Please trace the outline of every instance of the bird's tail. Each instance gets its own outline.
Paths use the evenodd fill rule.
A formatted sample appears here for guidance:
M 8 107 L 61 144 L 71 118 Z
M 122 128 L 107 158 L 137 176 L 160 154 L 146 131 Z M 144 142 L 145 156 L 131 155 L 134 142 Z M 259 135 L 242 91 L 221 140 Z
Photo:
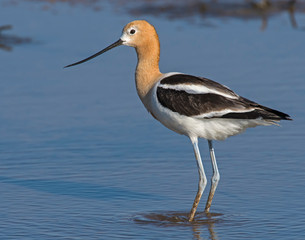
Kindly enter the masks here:
M 267 120 L 269 120 L 268 119 L 277 121 L 282 120 L 292 120 L 292 118 L 287 114 L 270 108 L 260 105 L 259 108 L 264 110 L 262 111 L 264 112 L 262 117 Z
M 253 112 L 260 116 L 264 120 L 273 122 L 274 121 L 276 122 L 282 120 L 292 120 L 292 118 L 287 114 L 274 109 L 269 108 L 265 106 L 259 104 L 248 99 L 241 97 L 243 100 L 251 106 L 256 108 L 255 112 L 254 110 Z

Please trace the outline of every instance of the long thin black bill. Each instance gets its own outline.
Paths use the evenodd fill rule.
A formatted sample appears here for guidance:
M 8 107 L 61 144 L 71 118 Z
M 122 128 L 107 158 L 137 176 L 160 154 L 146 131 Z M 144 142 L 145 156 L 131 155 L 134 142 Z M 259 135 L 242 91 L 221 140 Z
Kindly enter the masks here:
M 65 68 L 77 65 L 83 63 L 92 59 L 98 56 L 115 47 L 122 45 L 123 41 L 120 39 L 119 40 L 102 50 L 95 54 L 87 58 L 82 60 L 66 66 L 63 68 Z

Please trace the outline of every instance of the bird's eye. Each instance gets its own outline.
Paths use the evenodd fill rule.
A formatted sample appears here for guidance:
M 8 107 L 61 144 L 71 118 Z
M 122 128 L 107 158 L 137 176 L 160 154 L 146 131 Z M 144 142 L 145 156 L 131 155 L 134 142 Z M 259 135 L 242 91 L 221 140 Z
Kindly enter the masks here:
M 130 32 L 131 35 L 135 34 L 136 30 L 135 29 L 131 29 Z

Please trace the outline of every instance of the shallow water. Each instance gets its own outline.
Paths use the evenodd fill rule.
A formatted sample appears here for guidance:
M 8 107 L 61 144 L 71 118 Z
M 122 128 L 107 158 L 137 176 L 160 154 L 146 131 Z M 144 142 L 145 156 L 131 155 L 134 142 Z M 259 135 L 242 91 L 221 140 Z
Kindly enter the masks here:
M 279 11 L 268 16 L 268 24 L 262 29 L 261 17 L 242 18 L 237 15 L 226 17 L 213 14 L 203 17 L 195 14 L 173 18 L 169 16 L 177 10 L 166 9 L 165 14 L 143 11 L 144 2 L 135 1 L 127 5 L 119 1 L 71 1 L 71 5 L 63 1 L 7 1 L 0 2 L 1 26 L 10 25 L 14 28 L 1 31 L 0 46 L 6 46 L 0 49 L 0 137 L 0 239 L 300 239 L 305 238 L 304 170 L 305 116 L 304 112 L 305 70 L 305 16 L 302 10 L 294 12 L 297 26 L 293 25 L 287 11 Z M 272 126 L 249 129 L 243 134 L 214 144 L 221 176 L 210 214 L 203 214 L 206 192 L 199 207 L 199 211 L 193 223 L 187 222 L 187 216 L 196 193 L 198 179 L 196 165 L 189 139 L 169 131 L 151 117 L 141 104 L 136 94 L 134 83 L 134 71 L 136 64 L 136 56 L 133 48 L 121 47 L 87 63 L 71 69 L 62 69 L 66 65 L 84 58 L 107 46 L 119 38 L 123 25 L 136 18 L 145 18 L 156 26 L 161 42 L 161 68 L 163 72 L 178 71 L 207 77 L 225 84 L 243 96 L 291 115 L 294 121 L 281 123 L 281 127 Z M 208 179 L 212 175 L 206 140 L 199 143 Z

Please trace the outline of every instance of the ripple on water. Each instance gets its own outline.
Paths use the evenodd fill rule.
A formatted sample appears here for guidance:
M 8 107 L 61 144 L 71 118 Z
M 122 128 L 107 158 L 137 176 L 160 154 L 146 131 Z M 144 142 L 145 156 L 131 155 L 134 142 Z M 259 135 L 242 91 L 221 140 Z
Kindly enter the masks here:
M 136 224 L 147 225 L 151 225 L 159 227 L 168 227 L 173 228 L 177 230 L 177 227 L 187 227 L 192 231 L 193 235 L 193 239 L 207 239 L 218 240 L 219 230 L 225 228 L 234 229 L 237 231 L 232 233 L 232 238 L 227 239 L 235 239 L 240 236 L 241 232 L 243 228 L 251 223 L 251 219 L 247 214 L 233 213 L 210 213 L 200 212 L 196 214 L 194 221 L 190 222 L 189 223 L 188 218 L 189 212 L 176 212 L 169 211 L 165 212 L 144 213 L 135 215 L 132 219 Z M 249 233 L 244 233 L 245 237 L 249 236 Z
M 220 223 L 229 220 L 224 218 L 224 214 L 220 213 L 200 213 L 196 214 L 194 221 L 190 222 L 188 220 L 189 212 L 173 212 L 172 211 L 168 212 L 146 213 L 135 215 L 133 219 L 134 223 L 143 224 L 152 224 L 162 226 L 172 226 L 183 225 L 187 226 L 194 225 L 208 225 L 218 223 Z

